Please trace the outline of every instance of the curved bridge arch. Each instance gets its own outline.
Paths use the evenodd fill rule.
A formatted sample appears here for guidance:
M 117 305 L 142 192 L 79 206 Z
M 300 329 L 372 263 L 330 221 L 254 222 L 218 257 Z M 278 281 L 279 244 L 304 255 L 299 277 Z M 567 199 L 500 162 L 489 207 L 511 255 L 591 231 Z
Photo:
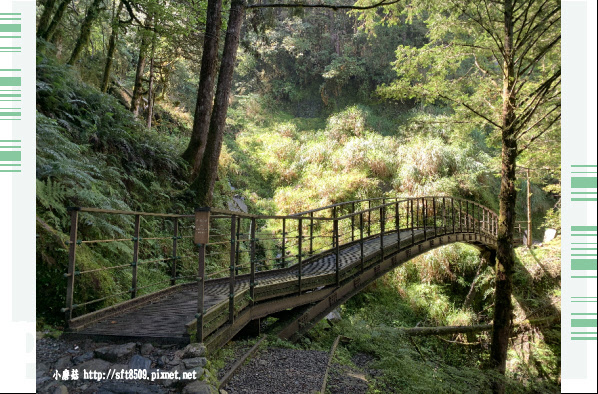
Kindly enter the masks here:
M 414 257 L 437 247 L 457 242 L 472 244 L 490 252 L 496 248 L 497 214 L 477 203 L 447 196 L 432 196 L 416 198 L 382 198 L 344 202 L 288 216 L 262 216 L 215 209 L 201 209 L 194 215 L 154 214 L 81 208 L 73 209 L 70 249 L 66 312 L 70 335 L 98 337 L 105 339 L 139 339 L 186 343 L 192 340 L 204 341 L 209 350 L 219 349 L 251 321 L 285 310 L 303 306 L 311 307 L 281 332 L 280 337 L 290 338 L 304 333 L 329 312 L 359 292 L 371 282 Z M 132 264 L 133 276 L 132 299 L 76 317 L 72 294 L 75 277 L 86 272 L 76 272 L 76 244 L 95 241 L 77 241 L 77 212 L 123 215 L 135 215 L 136 234 L 139 230 L 139 217 L 147 214 L 174 221 L 173 256 L 177 254 L 177 239 L 181 238 L 178 225 L 185 220 L 194 220 L 194 241 L 198 255 L 198 280 L 184 284 L 175 284 L 176 274 L 171 279 L 171 286 L 136 298 L 136 264 Z M 206 260 L 210 258 L 210 250 L 225 251 L 230 262 L 229 270 L 214 272 L 206 269 Z M 137 234 L 133 239 L 138 252 L 140 238 Z M 176 272 L 177 259 L 173 257 L 172 272 Z
M 279 333 L 279 338 L 294 340 L 311 329 L 317 323 L 335 309 L 346 302 L 352 297 L 359 293 L 369 285 L 389 272 L 414 258 L 436 248 L 454 243 L 461 242 L 473 245 L 490 254 L 494 260 L 496 244 L 489 237 L 476 234 L 461 234 L 442 235 L 431 238 L 416 245 L 404 247 L 385 257 L 385 260 L 374 264 L 371 268 L 364 271 L 343 285 L 336 289 L 332 293 L 309 309 L 287 326 L 284 330 Z

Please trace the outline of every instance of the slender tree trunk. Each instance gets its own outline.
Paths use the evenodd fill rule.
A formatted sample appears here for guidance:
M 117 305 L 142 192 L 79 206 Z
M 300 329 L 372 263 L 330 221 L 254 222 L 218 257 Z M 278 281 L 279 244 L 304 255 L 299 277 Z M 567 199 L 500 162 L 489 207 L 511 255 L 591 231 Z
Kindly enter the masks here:
M 511 298 L 513 285 L 512 280 L 514 266 L 513 233 L 515 218 L 517 141 L 515 135 L 515 127 L 514 122 L 516 118 L 515 109 L 516 99 L 513 87 L 515 74 L 514 67 L 513 44 L 513 7 L 512 0 L 505 0 L 504 5 L 504 62 L 502 126 L 501 187 L 499 197 L 499 217 L 497 245 L 496 284 L 495 298 L 494 325 L 490 358 L 494 366 L 500 373 L 504 374 L 506 369 L 508 342 L 511 330 L 512 320 L 512 308 Z M 504 392 L 504 387 L 501 382 L 497 382 L 494 389 L 500 393 Z
M 146 60 L 146 55 L 148 44 L 148 39 L 144 31 L 143 33 L 139 53 L 136 72 L 134 86 L 133 95 L 131 101 L 131 110 L 135 116 L 138 116 L 139 112 L 140 103 L 142 94 L 142 79 L 144 72 Z
M 111 37 L 110 37 L 107 52 L 106 62 L 104 70 L 101 88 L 101 91 L 105 93 L 107 91 L 110 79 L 111 70 L 113 62 L 114 55 L 116 48 L 116 42 L 118 37 L 119 29 L 119 16 L 124 6 L 124 4 L 121 0 L 116 12 L 113 16 Z
M 217 176 L 218 164 L 223 140 L 223 136 L 236 58 L 245 12 L 245 5 L 243 0 L 232 0 L 227 29 L 222 60 L 214 103 L 211 117 L 206 146 L 197 177 L 190 187 L 196 192 L 198 203 L 202 206 L 211 206 L 213 197 L 214 186 Z
M 52 40 L 63 17 L 70 0 L 62 0 L 59 4 L 57 9 L 53 17 L 51 22 L 46 30 L 41 34 L 41 38 L 49 42 Z
M 148 129 L 151 129 L 152 123 L 153 112 L 154 96 L 153 92 L 154 86 L 154 67 L 155 45 L 155 33 L 152 42 L 152 48 L 150 62 L 149 80 L 148 87 L 148 107 L 147 122 L 146 124 Z
M 94 0 L 90 6 L 81 27 L 80 34 L 76 42 L 70 58 L 66 64 L 73 65 L 77 61 L 80 55 L 83 50 L 88 44 L 92 26 L 98 15 L 100 6 L 103 0 Z
M 481 262 L 476 271 L 476 273 L 470 287 L 470 289 L 464 301 L 462 309 L 468 309 L 472 304 L 475 297 L 477 293 L 477 282 L 479 277 L 487 266 L 492 262 L 494 263 L 495 259 L 495 251 L 483 251 L 481 258 Z
M 40 18 L 37 29 L 37 37 L 42 37 L 42 36 L 48 28 L 51 22 L 51 18 L 54 12 L 54 8 L 57 0 L 48 0 L 44 6 L 44 10 Z
M 196 174 L 200 166 L 206 145 L 214 96 L 213 93 L 218 61 L 218 53 L 220 29 L 222 21 L 221 16 L 222 0 L 208 0 L 207 16 L 199 84 L 197 98 L 192 134 L 187 148 L 182 156 L 186 161 L 192 165 L 193 174 Z

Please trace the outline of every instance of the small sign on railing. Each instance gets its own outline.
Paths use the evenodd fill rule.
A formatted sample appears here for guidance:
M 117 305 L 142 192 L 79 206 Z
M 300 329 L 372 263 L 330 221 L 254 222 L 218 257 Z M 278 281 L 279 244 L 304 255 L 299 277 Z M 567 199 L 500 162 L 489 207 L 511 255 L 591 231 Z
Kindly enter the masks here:
M 197 208 L 195 212 L 195 222 L 194 243 L 204 245 L 208 243 L 209 237 L 209 231 L 210 207 L 204 207 L 202 208 Z

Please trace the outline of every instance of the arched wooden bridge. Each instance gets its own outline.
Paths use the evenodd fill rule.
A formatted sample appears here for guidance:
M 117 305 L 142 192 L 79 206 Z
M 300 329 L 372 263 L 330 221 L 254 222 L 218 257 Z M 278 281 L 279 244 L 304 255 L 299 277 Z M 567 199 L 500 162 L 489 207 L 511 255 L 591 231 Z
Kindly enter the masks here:
M 285 339 L 305 332 L 332 310 L 359 292 L 376 279 L 405 262 L 434 248 L 456 242 L 465 242 L 490 251 L 496 248 L 497 214 L 478 203 L 446 196 L 412 198 L 381 198 L 346 202 L 287 216 L 263 216 L 216 209 L 198 209 L 194 215 L 163 214 L 82 208 L 71 208 L 71 231 L 66 301 L 67 335 L 119 340 L 138 340 L 185 343 L 202 340 L 211 350 L 219 348 L 250 323 L 281 311 L 302 307 L 298 317 L 279 334 Z M 114 229 L 114 239 L 92 239 L 94 225 Z M 107 270 L 114 279 L 111 289 L 103 288 L 102 272 Z M 94 256 L 102 256 L 97 263 Z

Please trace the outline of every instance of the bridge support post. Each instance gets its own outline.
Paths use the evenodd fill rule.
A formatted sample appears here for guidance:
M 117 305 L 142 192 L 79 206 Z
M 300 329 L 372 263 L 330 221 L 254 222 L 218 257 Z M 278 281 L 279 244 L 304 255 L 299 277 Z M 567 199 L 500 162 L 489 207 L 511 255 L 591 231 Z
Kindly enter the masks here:
M 231 215 L 231 228 L 230 235 L 231 239 L 230 241 L 231 247 L 230 254 L 230 258 L 229 291 L 229 314 L 228 319 L 231 325 L 234 321 L 234 298 L 235 288 L 234 290 L 235 282 L 235 259 L 236 255 L 235 244 L 238 240 L 236 240 L 236 223 L 237 225 L 236 215 Z
M 135 298 L 137 294 L 137 268 L 139 251 L 140 219 L 140 215 L 135 215 L 135 227 L 133 240 L 134 242 L 133 258 L 132 267 L 132 279 L 131 298 Z
M 251 301 L 250 302 L 252 306 L 254 304 L 255 294 L 255 265 L 256 243 L 255 235 L 256 233 L 256 221 L 255 217 L 251 218 L 250 241 L 250 297 Z
M 70 213 L 71 215 L 70 242 L 69 240 L 69 263 L 67 277 L 67 288 L 66 299 L 65 318 L 67 327 L 72 317 L 74 286 L 75 269 L 76 257 L 77 239 L 78 225 L 78 209 L 72 209 Z

